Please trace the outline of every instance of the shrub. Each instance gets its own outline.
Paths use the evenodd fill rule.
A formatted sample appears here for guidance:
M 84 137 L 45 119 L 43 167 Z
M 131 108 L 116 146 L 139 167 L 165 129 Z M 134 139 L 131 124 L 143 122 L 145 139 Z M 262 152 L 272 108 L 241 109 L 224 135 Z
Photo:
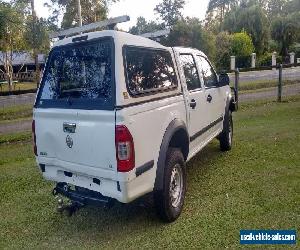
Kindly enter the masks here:
M 258 62 L 257 65 L 260 66 L 272 66 L 272 53 L 266 53 L 264 54 L 258 58 Z
M 235 33 L 232 35 L 231 46 L 231 53 L 237 57 L 246 57 L 251 55 L 251 53 L 253 53 L 255 48 L 254 47 L 251 37 L 245 32 L 241 32 L 239 33 Z

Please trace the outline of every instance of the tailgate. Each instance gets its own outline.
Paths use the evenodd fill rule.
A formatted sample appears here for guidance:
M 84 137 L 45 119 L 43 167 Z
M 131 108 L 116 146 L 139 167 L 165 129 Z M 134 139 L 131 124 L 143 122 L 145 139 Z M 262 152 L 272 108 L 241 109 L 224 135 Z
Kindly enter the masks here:
M 116 171 L 115 133 L 115 111 L 101 110 L 84 110 L 62 109 L 35 109 L 34 114 L 38 155 L 39 157 L 54 158 L 62 161 L 74 163 L 82 165 L 82 167 L 86 166 Z M 78 172 L 84 172 L 83 169 Z

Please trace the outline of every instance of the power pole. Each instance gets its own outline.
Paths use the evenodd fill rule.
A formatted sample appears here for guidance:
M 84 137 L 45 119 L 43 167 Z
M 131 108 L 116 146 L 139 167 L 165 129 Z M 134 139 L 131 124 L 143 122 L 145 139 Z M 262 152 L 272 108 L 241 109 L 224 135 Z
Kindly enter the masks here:
M 77 0 L 78 13 L 79 23 L 79 27 L 82 27 L 82 18 L 81 9 L 81 5 L 80 0 Z

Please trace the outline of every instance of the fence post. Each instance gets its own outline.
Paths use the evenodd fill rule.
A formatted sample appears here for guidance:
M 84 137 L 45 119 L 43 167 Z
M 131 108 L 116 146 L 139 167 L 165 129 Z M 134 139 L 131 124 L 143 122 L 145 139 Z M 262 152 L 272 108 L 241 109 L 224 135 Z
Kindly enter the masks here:
M 278 53 L 274 52 L 272 54 L 272 69 L 275 70 L 276 70 L 276 54 Z
M 290 64 L 294 64 L 295 62 L 295 54 L 296 53 L 293 52 L 289 53 L 290 57 Z
M 255 68 L 256 66 L 256 53 L 252 53 L 251 58 L 251 68 Z
M 282 92 L 282 71 L 283 67 L 281 63 L 279 66 L 279 74 L 278 89 L 278 94 L 277 101 L 280 102 L 281 102 Z
M 230 56 L 230 68 L 232 71 L 235 70 L 236 59 L 235 56 Z
M 236 96 L 236 103 L 238 109 L 238 102 L 239 98 L 238 100 L 239 92 L 239 70 L 240 69 L 236 68 L 235 73 L 235 83 L 234 87 Z

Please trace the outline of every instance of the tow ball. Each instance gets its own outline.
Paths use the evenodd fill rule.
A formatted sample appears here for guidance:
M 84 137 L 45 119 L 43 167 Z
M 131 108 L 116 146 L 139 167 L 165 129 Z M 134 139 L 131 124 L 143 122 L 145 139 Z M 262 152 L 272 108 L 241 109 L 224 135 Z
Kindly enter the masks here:
M 70 217 L 81 208 L 84 206 L 84 205 L 78 202 L 71 201 L 70 203 L 64 203 L 63 199 L 61 198 L 59 198 L 58 201 L 57 211 L 62 214 L 65 212 Z
M 73 201 L 67 202 L 65 203 L 63 199 L 64 198 L 59 197 L 59 193 L 58 193 L 56 188 L 54 188 L 52 192 L 55 197 L 56 198 L 58 202 L 57 211 L 58 212 L 62 214 L 65 212 L 70 217 L 81 208 L 84 207 L 84 204 L 80 203 L 81 202 Z

